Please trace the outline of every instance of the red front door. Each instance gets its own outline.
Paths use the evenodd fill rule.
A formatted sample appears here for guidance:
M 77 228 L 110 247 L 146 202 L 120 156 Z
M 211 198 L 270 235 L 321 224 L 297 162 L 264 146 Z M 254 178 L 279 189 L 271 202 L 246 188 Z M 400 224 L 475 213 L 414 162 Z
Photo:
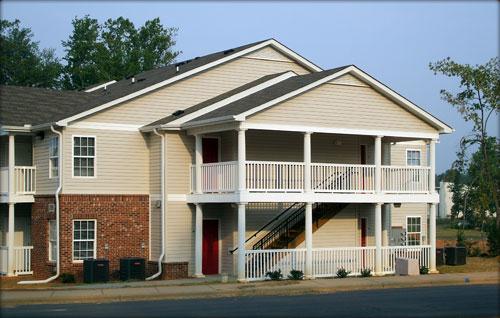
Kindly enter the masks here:
M 360 219 L 361 233 L 361 246 L 363 247 L 367 246 L 366 245 L 367 229 L 366 218 L 362 218 Z
M 203 163 L 212 163 L 220 161 L 218 160 L 218 154 L 219 150 L 218 148 L 219 144 L 217 138 L 203 138 L 202 141 L 202 151 Z
M 202 271 L 204 275 L 219 274 L 219 247 L 218 220 L 203 220 L 203 232 Z

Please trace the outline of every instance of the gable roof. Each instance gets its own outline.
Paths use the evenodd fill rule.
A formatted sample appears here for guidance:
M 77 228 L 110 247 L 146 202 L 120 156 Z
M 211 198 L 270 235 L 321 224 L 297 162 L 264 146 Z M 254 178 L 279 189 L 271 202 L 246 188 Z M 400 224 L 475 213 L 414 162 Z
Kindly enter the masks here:
M 451 127 L 430 114 L 410 101 L 375 79 L 355 66 L 351 65 L 320 72 L 297 76 L 293 77 L 245 97 L 232 102 L 202 115 L 183 124 L 182 127 L 186 128 L 205 125 L 209 123 L 216 123 L 232 121 L 244 121 L 249 116 L 290 98 L 303 93 L 322 84 L 347 73 L 351 73 L 385 96 L 437 129 L 443 133 L 449 133 L 453 131 Z
M 267 46 L 271 46 L 310 70 L 318 72 L 321 68 L 289 49 L 274 39 L 267 39 L 226 50 L 187 60 L 171 65 L 143 72 L 134 76 L 134 83 L 130 78 L 117 81 L 112 81 L 87 88 L 86 92 L 68 91 L 60 91 L 28 87 L 3 86 L 1 90 L 2 98 L 0 105 L 2 112 L 0 123 L 1 127 L 47 124 L 57 122 L 58 125 L 65 126 L 70 122 L 142 95 L 167 85 L 194 75 L 238 57 L 260 49 Z M 10 113 L 4 115 L 4 109 Z M 25 116 L 26 112 L 31 114 Z
M 287 71 L 279 73 L 267 75 L 262 77 L 219 95 L 195 105 L 183 110 L 179 110 L 161 119 L 144 126 L 140 129 L 144 130 L 148 128 L 156 128 L 173 122 L 179 120 L 186 118 L 190 115 L 195 115 L 195 113 L 217 103 L 244 92 L 252 89 L 253 88 L 258 88 L 262 84 L 268 82 L 274 83 L 277 81 L 271 81 L 278 79 L 284 75 L 283 80 L 292 76 L 297 76 L 297 74 L 292 71 Z
M 91 102 L 94 96 L 87 93 L 75 91 L 62 91 L 40 88 L 13 86 L 8 86 L 2 85 L 0 88 L 0 124 L 3 126 L 14 126 L 21 127 L 27 125 L 33 126 L 56 121 L 66 116 L 79 113 L 87 109 L 85 102 Z

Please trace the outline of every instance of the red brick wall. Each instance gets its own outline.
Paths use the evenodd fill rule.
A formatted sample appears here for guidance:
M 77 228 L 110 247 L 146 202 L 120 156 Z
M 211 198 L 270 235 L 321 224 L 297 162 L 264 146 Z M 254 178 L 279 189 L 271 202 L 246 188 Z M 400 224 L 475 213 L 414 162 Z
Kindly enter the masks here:
M 55 212 L 48 212 L 48 203 L 55 203 L 55 199 L 54 196 L 36 196 L 35 201 L 32 206 L 31 219 L 31 240 L 33 248 L 32 253 L 32 267 L 34 278 L 39 279 L 44 279 L 53 275 L 55 271 L 55 263 L 48 261 L 48 233 L 49 229 L 48 224 L 49 220 L 55 219 Z
M 125 257 L 136 257 L 149 258 L 149 195 L 64 195 L 60 195 L 60 243 L 61 273 L 73 273 L 80 281 L 83 276 L 83 264 L 72 262 L 72 235 L 74 219 L 95 219 L 97 223 L 96 241 L 97 245 L 97 258 L 105 258 L 110 260 L 110 273 L 119 270 L 119 259 Z M 48 219 L 56 217 L 47 212 L 47 204 L 54 201 L 54 197 L 43 197 L 37 196 L 33 205 L 32 222 L 32 235 L 34 246 L 33 253 L 37 256 L 32 258 L 34 272 L 37 277 L 50 276 L 47 269 L 48 251 Z

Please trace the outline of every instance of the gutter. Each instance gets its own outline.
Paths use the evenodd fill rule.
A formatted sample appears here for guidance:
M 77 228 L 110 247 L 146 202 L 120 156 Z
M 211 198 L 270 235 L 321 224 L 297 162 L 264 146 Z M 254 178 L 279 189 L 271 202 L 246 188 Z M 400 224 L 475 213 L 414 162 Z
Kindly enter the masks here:
M 60 221 L 60 207 L 59 196 L 62 190 L 63 170 L 62 172 L 63 152 L 63 140 L 62 133 L 55 129 L 53 125 L 51 125 L 50 128 L 52 132 L 58 135 L 59 158 L 58 163 L 59 176 L 58 181 L 58 187 L 55 194 L 56 212 L 56 250 L 57 248 L 56 256 L 56 274 L 44 280 L 24 281 L 17 282 L 19 284 L 42 284 L 51 282 L 58 278 L 60 274 L 60 239 L 59 235 Z
M 149 277 L 146 278 L 146 280 L 152 280 L 158 277 L 162 274 L 162 261 L 165 256 L 165 206 L 165 161 L 164 163 L 165 157 L 165 135 L 157 132 L 159 131 L 155 128 L 153 131 L 156 135 L 160 136 L 161 140 L 161 159 L 160 157 L 161 165 L 161 224 L 161 254 L 158 259 L 158 272 Z

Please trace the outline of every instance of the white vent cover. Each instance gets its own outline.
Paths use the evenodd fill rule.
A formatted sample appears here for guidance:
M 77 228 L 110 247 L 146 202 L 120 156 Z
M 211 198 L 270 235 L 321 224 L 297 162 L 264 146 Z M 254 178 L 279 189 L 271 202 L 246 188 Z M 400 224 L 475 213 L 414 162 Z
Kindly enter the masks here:
M 49 203 L 48 206 L 48 212 L 51 213 L 55 212 L 55 204 L 53 203 Z

